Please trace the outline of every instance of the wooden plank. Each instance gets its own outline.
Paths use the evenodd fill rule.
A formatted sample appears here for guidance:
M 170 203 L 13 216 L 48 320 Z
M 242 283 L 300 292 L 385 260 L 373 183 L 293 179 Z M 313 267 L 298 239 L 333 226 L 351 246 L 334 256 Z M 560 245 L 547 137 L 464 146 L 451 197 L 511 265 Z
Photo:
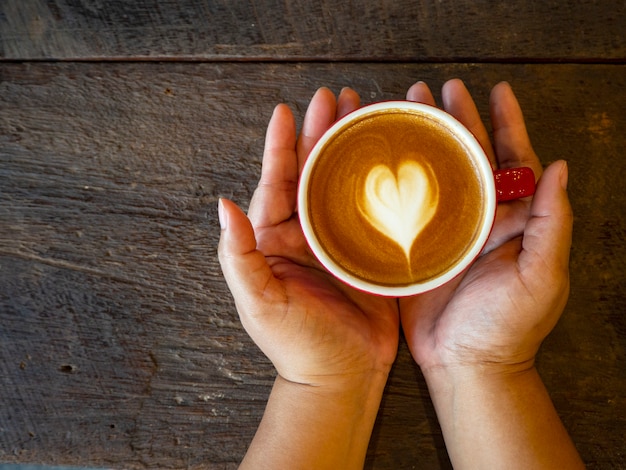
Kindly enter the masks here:
M 625 318 L 626 198 L 623 187 L 626 110 L 626 65 L 596 65 L 268 64 L 133 63 L 117 64 L 4 64 L 0 65 L 0 400 L 0 461 L 122 468 L 236 468 L 261 416 L 273 378 L 274 370 L 242 330 L 215 256 L 218 234 L 216 198 L 228 196 L 246 207 L 257 180 L 266 123 L 276 102 L 288 102 L 300 120 L 315 88 L 353 86 L 367 102 L 400 97 L 416 79 L 427 80 L 436 91 L 446 78 L 464 77 L 486 116 L 488 89 L 502 78 L 511 82 L 520 97 L 536 149 L 546 163 L 561 157 L 570 160 L 570 192 L 576 216 L 572 269 L 572 296 L 565 315 L 542 349 L 537 363 L 565 423 L 591 470 L 626 467 Z M 388 385 L 368 455 L 368 469 L 450 468 L 424 380 L 403 342 Z
M 263 0 L 245 1 L 167 0 L 110 1 L 26 0 L 0 2 L 0 58 L 18 60 L 41 59 L 112 59 L 277 60 L 482 61 L 623 61 L 626 57 L 626 36 L 622 33 L 626 20 L 626 5 L 622 2 L 600 2 L 593 0 L 557 2 L 495 2 L 491 0 L 462 0 L 453 2 L 398 0 L 371 3 L 367 0 L 336 2 L 325 0 L 320 2 Z

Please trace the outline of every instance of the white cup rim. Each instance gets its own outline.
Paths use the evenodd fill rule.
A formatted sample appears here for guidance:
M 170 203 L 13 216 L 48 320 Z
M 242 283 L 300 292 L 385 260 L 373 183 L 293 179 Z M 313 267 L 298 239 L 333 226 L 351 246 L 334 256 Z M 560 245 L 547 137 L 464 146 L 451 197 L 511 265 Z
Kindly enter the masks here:
M 384 101 L 363 106 L 341 118 L 330 127 L 317 142 L 310 152 L 300 175 L 297 202 L 301 226 L 308 245 L 319 262 L 334 276 L 345 283 L 362 291 L 383 296 L 400 297 L 415 295 L 432 290 L 452 280 L 466 269 L 481 253 L 491 232 L 495 218 L 497 199 L 492 167 L 484 150 L 474 135 L 452 115 L 434 106 L 410 101 Z M 349 123 L 370 113 L 394 109 L 416 111 L 425 115 L 447 128 L 464 144 L 474 158 L 476 166 L 484 183 L 483 188 L 485 192 L 484 202 L 485 206 L 483 223 L 472 247 L 457 264 L 437 277 L 422 282 L 397 286 L 379 285 L 360 278 L 345 270 L 329 256 L 318 241 L 308 217 L 308 206 L 307 187 L 315 162 L 320 155 L 320 151 L 337 131 L 343 128 Z

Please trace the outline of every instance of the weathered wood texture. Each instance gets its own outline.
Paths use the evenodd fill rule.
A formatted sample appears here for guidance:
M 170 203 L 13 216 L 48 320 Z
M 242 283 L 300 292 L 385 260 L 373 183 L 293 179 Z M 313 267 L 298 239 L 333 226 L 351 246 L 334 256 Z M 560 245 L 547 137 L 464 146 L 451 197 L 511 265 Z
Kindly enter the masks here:
M 389 0 L 381 1 L 359 0 L 344 2 L 325 0 L 317 2 L 265 0 L 246 1 L 166 0 L 5 0 L 0 3 L 0 59 L 66 59 L 157 58 L 226 60 L 233 59 L 283 59 L 412 61 L 499 60 L 613 61 L 626 59 L 626 4 L 621 1 L 511 1 L 475 0 L 441 1 Z
M 485 113 L 488 89 L 499 80 L 509 80 L 520 97 L 535 146 L 545 163 L 564 157 L 571 162 L 570 192 L 576 218 L 572 265 L 572 296 L 563 318 L 543 346 L 537 363 L 558 409 L 590 469 L 626 468 L 626 386 L 626 273 L 626 195 L 622 186 L 626 167 L 626 66 L 610 65 L 222 64 L 26 64 L 0 64 L 0 461 L 101 466 L 116 468 L 187 468 L 234 469 L 244 453 L 264 409 L 275 371 L 242 329 L 215 257 L 218 234 L 216 200 L 224 195 L 246 207 L 258 178 L 265 126 L 275 103 L 288 102 L 300 120 L 310 97 L 319 85 L 355 87 L 366 102 L 401 97 L 412 82 L 422 78 L 437 88 L 446 78 L 463 77 Z M 450 468 L 425 383 L 403 343 L 389 382 L 368 454 L 367 469 Z

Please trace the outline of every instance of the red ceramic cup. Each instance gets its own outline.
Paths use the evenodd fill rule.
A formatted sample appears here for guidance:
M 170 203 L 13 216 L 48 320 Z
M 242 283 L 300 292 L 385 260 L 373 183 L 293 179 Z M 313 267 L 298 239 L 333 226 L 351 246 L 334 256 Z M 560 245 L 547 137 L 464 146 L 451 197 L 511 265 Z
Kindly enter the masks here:
M 526 167 L 494 170 L 482 147 L 472 133 L 451 115 L 438 108 L 424 104 L 406 101 L 388 101 L 365 106 L 349 114 L 335 123 L 320 139 L 309 154 L 300 178 L 298 194 L 298 210 L 303 232 L 311 250 L 323 266 L 337 278 L 355 288 L 375 294 L 398 297 L 419 294 L 438 287 L 452 279 L 462 272 L 479 256 L 487 241 L 494 223 L 498 203 L 534 195 L 535 179 L 532 169 Z M 330 140 L 370 113 L 377 113 L 389 111 L 398 112 L 397 110 L 422 114 L 444 127 L 458 139 L 466 148 L 468 157 L 472 159 L 479 174 L 484 196 L 482 209 L 484 216 L 480 225 L 479 234 L 471 241 L 471 245 L 462 258 L 439 275 L 426 281 L 397 286 L 381 285 L 371 281 L 365 281 L 351 273 L 335 262 L 318 239 L 313 229 L 309 215 L 309 182 L 317 160 Z

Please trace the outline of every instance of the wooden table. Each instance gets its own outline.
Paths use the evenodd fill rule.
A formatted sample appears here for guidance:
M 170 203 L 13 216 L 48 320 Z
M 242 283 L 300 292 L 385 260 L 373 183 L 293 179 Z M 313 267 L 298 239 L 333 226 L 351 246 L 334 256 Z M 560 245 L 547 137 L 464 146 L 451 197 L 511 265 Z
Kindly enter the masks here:
M 418 79 L 427 81 L 437 93 L 445 79 L 464 78 L 487 119 L 487 95 L 497 81 L 510 80 L 521 102 L 535 147 L 545 164 L 564 157 L 570 163 L 570 194 L 575 213 L 571 299 L 561 320 L 540 351 L 537 364 L 559 412 L 590 469 L 626 468 L 626 272 L 626 189 L 626 6 L 623 2 L 569 1 L 558 2 L 414 1 L 353 2 L 150 0 L 127 1 L 7 0 L 0 3 L 0 462 L 123 468 L 236 469 L 259 423 L 275 370 L 242 329 L 216 259 L 218 196 L 230 197 L 246 208 L 259 175 L 265 127 L 276 102 L 288 102 L 300 122 L 308 101 L 318 86 L 354 87 L 366 102 L 403 97 L 407 88 Z M 438 469 L 451 467 L 425 384 L 402 339 L 368 452 L 367 469 Z

